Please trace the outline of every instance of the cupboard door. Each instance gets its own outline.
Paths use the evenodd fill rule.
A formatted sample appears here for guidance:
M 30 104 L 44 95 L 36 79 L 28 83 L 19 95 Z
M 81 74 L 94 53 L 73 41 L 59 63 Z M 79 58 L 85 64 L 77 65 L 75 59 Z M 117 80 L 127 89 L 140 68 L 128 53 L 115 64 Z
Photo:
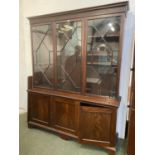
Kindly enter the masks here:
M 33 62 L 33 85 L 36 87 L 42 87 L 49 88 L 53 87 L 53 83 L 54 79 L 53 74 L 53 51 L 52 32 L 52 28 L 51 24 L 45 24 L 47 25 L 32 26 L 31 30 L 32 32 L 32 44 Z
M 94 143 L 100 146 L 104 145 L 105 146 L 114 146 L 115 144 L 115 139 L 116 117 L 116 111 L 117 110 L 108 108 L 100 107 L 82 106 L 81 105 L 80 112 L 80 139 L 82 142 L 89 143 Z
M 135 155 L 135 109 L 130 108 L 130 115 L 129 126 L 128 131 L 129 129 L 128 138 L 128 148 L 127 149 L 128 155 Z
M 78 119 L 79 118 L 78 115 L 78 108 L 79 102 L 74 100 L 58 97 L 54 97 L 54 128 L 59 129 L 68 133 L 70 133 L 76 135 L 77 135 Z
M 87 35 L 87 42 L 86 69 L 86 91 L 89 95 L 90 94 L 105 96 L 116 96 L 117 94 L 117 82 L 119 70 L 119 51 L 120 51 L 119 47 L 120 33 L 120 25 L 121 19 L 118 15 L 118 17 L 108 17 L 104 18 L 92 19 L 88 20 Z
M 40 94 L 33 93 L 29 93 L 29 116 L 28 120 L 34 122 L 45 125 L 49 125 L 50 121 L 50 96 L 48 96 Z
M 131 82 L 130 96 L 129 101 L 129 120 L 128 135 L 128 142 L 127 149 L 128 155 L 135 155 L 135 54 L 134 56 L 133 65 L 133 69 L 130 71 L 132 71 Z

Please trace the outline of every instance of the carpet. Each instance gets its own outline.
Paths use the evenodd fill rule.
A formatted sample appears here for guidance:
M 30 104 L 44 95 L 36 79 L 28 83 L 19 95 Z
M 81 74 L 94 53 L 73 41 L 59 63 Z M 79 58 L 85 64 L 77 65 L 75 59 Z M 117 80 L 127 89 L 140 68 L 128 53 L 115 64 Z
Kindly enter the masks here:
M 81 144 L 73 140 L 65 140 L 61 139 L 58 135 L 44 131 L 37 129 L 32 129 L 34 128 L 29 129 L 27 126 L 27 113 L 23 113 L 25 114 L 20 114 L 19 119 L 19 155 L 108 155 L 108 154 L 104 149 L 93 146 Z M 117 145 L 117 151 L 116 155 L 125 155 L 125 145 L 124 141 L 120 140 Z

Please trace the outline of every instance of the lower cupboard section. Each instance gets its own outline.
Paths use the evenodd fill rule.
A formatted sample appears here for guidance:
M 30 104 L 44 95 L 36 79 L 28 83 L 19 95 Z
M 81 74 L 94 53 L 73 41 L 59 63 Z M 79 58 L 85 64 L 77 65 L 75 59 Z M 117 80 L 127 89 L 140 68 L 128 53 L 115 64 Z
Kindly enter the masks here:
M 76 100 L 64 97 L 60 97 L 29 92 L 28 95 L 28 123 L 29 127 L 36 127 L 50 131 L 53 131 L 57 133 L 62 137 L 67 139 L 70 138 L 76 138 L 79 142 L 83 143 L 94 144 L 101 147 L 114 150 L 116 137 L 116 123 L 117 107 L 108 106 L 100 105 L 96 103 L 92 103 L 86 102 L 80 100 Z

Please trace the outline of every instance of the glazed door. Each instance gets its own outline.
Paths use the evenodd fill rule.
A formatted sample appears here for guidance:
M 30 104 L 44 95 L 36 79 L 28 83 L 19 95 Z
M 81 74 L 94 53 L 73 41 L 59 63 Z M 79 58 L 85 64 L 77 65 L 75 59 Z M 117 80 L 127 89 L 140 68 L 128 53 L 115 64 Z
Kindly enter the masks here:
M 53 48 L 52 33 L 53 35 L 52 29 L 52 25 L 50 24 L 46 24 L 44 25 L 33 26 L 31 27 L 32 41 L 32 45 L 33 63 L 33 86 L 35 87 L 52 88 L 54 83 L 53 80 L 54 80 L 53 73 Z
M 80 92 L 81 90 L 81 81 L 82 83 L 81 76 L 81 56 L 82 36 L 81 26 L 82 27 L 81 21 L 75 21 L 67 20 L 65 21 L 56 23 L 56 69 L 56 88 L 63 91 L 67 91 Z
M 120 28 L 121 18 L 120 16 L 112 17 L 98 18 L 88 19 L 87 23 L 87 27 L 86 38 L 87 38 L 86 45 L 86 93 L 89 94 L 104 96 L 113 96 L 113 97 L 117 96 L 117 92 L 119 71 L 119 60 L 120 46 L 119 48 L 120 40 Z

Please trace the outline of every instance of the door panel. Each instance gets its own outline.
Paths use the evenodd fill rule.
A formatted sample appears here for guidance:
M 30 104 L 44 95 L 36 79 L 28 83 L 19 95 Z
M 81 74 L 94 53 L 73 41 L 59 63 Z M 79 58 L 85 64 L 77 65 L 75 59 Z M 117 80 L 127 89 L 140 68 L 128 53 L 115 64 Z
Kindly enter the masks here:
M 112 109 L 109 108 L 97 107 L 81 106 L 80 111 L 80 138 L 83 142 L 94 143 L 102 145 L 108 145 L 106 146 L 114 145 L 115 141 L 112 137 L 115 137 L 115 130 L 116 124 L 115 126 L 116 111 Z
M 77 134 L 78 120 L 78 105 L 79 105 L 77 101 L 64 98 L 59 97 L 55 97 L 54 100 L 54 127 L 57 129 L 59 129 L 66 132 L 71 133 L 76 135 Z
M 130 113 L 129 128 L 128 143 L 128 155 L 135 155 L 135 110 L 134 109 L 130 109 Z
M 35 122 L 45 125 L 48 125 L 50 121 L 49 120 L 50 115 L 49 111 L 50 107 L 49 109 L 50 103 L 50 96 L 42 95 L 33 93 L 29 93 L 29 120 Z
M 121 20 L 120 16 L 115 16 L 113 17 L 100 18 L 92 19 L 88 20 L 87 33 L 87 38 L 86 67 L 86 93 L 91 94 L 105 96 L 112 96 L 116 97 L 117 95 L 117 84 L 119 61 L 119 54 L 120 48 L 119 50 L 120 36 L 120 24 Z
M 34 70 L 33 77 L 33 85 L 36 87 L 42 87 L 49 88 L 53 87 L 53 49 L 52 33 L 52 28 L 51 24 L 43 24 L 45 25 L 34 26 L 33 25 L 31 29 L 32 35 L 32 39 L 33 65 L 33 72 Z
M 135 54 L 134 52 L 133 66 L 132 70 L 130 71 L 132 71 L 131 82 L 130 97 L 129 102 L 129 121 L 128 136 L 128 147 L 127 149 L 128 155 L 135 155 Z
M 57 65 L 56 63 L 57 69 L 57 85 L 56 83 L 57 88 L 62 90 L 69 91 L 80 92 L 81 90 L 81 49 L 82 43 L 81 38 L 82 40 L 81 24 L 82 26 L 81 21 L 67 21 L 69 20 L 62 22 L 56 24 L 57 45 Z

